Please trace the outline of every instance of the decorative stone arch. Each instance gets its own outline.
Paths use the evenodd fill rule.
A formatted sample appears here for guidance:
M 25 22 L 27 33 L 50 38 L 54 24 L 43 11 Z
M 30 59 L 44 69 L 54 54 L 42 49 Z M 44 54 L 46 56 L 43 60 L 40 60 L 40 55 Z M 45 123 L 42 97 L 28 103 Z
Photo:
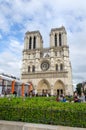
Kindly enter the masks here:
M 43 95 L 50 94 L 51 91 L 50 84 L 46 79 L 44 79 L 40 81 L 39 82 L 37 87 L 37 91 L 38 95 Z
M 60 63 L 58 64 L 63 63 L 65 62 L 63 61 L 65 60 L 58 58 L 56 62 L 56 63 Z
M 58 95 L 59 96 L 63 94 L 65 94 L 65 87 L 64 83 L 60 80 L 57 80 L 54 85 L 53 90 L 54 95 Z
M 58 65 L 58 69 L 59 71 L 63 71 L 64 69 L 64 63 L 63 59 L 58 59 L 55 64 L 56 65 L 57 64 Z M 55 67 L 56 69 L 56 66 Z

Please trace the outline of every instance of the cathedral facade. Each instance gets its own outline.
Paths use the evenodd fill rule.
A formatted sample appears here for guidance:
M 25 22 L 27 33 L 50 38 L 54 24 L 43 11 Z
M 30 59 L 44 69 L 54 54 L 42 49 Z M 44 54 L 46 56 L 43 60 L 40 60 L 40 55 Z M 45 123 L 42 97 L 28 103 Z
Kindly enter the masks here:
M 60 94 L 68 95 L 68 94 L 72 95 L 73 93 L 72 76 L 72 72 L 71 63 L 69 57 L 69 47 L 67 44 L 67 34 L 64 26 L 60 27 L 51 29 L 50 36 L 50 47 L 48 48 L 43 48 L 43 42 L 42 37 L 39 31 L 35 31 L 29 32 L 28 30 L 25 34 L 24 43 L 23 56 L 22 63 L 21 76 L 21 80 L 24 82 L 28 82 L 32 83 L 33 87 L 35 91 L 38 95 L 42 95 L 42 93 L 46 92 L 51 95 L 62 95 Z

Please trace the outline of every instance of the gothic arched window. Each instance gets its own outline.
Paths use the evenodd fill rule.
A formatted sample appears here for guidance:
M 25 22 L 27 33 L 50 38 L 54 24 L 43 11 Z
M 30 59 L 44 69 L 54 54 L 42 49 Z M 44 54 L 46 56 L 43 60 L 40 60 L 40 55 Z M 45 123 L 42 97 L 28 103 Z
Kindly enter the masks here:
M 35 66 L 33 64 L 32 68 L 32 72 L 35 72 Z
M 63 69 L 63 64 L 61 62 L 60 67 L 61 72 Z
M 55 40 L 55 47 L 57 47 L 57 34 L 56 33 L 54 38 Z
M 30 37 L 29 40 L 29 49 L 31 49 L 32 43 L 32 37 Z
M 58 64 L 56 64 L 56 71 L 58 71 Z
M 28 72 L 30 72 L 30 66 L 28 66 Z
M 62 44 L 62 41 L 61 32 L 59 35 L 59 46 L 63 45 Z
M 36 37 L 34 35 L 33 42 L 33 49 L 37 48 L 36 47 Z

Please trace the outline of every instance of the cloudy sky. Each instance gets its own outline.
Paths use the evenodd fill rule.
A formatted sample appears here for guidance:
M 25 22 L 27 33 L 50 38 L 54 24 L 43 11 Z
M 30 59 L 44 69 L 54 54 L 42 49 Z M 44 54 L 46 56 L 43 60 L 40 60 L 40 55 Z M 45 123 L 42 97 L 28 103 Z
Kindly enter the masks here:
M 80 1 L 82 0 L 0 0 L 0 72 L 3 72 L 8 74 L 12 74 L 18 77 L 20 76 L 21 65 L 22 57 L 22 52 L 24 44 L 24 36 L 26 31 L 30 31 L 39 30 L 43 37 L 44 45 L 44 47 L 49 47 L 49 35 L 51 28 L 56 28 L 61 26 L 64 25 L 66 29 L 67 33 L 68 43 L 70 51 L 70 58 L 72 66 L 73 78 L 73 82 L 74 84 L 86 80 L 86 0 Z

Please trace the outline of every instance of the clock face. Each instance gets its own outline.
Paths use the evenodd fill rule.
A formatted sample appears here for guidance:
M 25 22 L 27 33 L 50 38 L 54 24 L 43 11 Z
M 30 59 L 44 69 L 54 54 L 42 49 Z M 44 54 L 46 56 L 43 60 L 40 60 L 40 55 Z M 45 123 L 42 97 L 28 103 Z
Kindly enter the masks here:
M 41 65 L 41 69 L 44 71 L 48 70 L 49 66 L 49 63 L 47 62 L 43 62 Z

